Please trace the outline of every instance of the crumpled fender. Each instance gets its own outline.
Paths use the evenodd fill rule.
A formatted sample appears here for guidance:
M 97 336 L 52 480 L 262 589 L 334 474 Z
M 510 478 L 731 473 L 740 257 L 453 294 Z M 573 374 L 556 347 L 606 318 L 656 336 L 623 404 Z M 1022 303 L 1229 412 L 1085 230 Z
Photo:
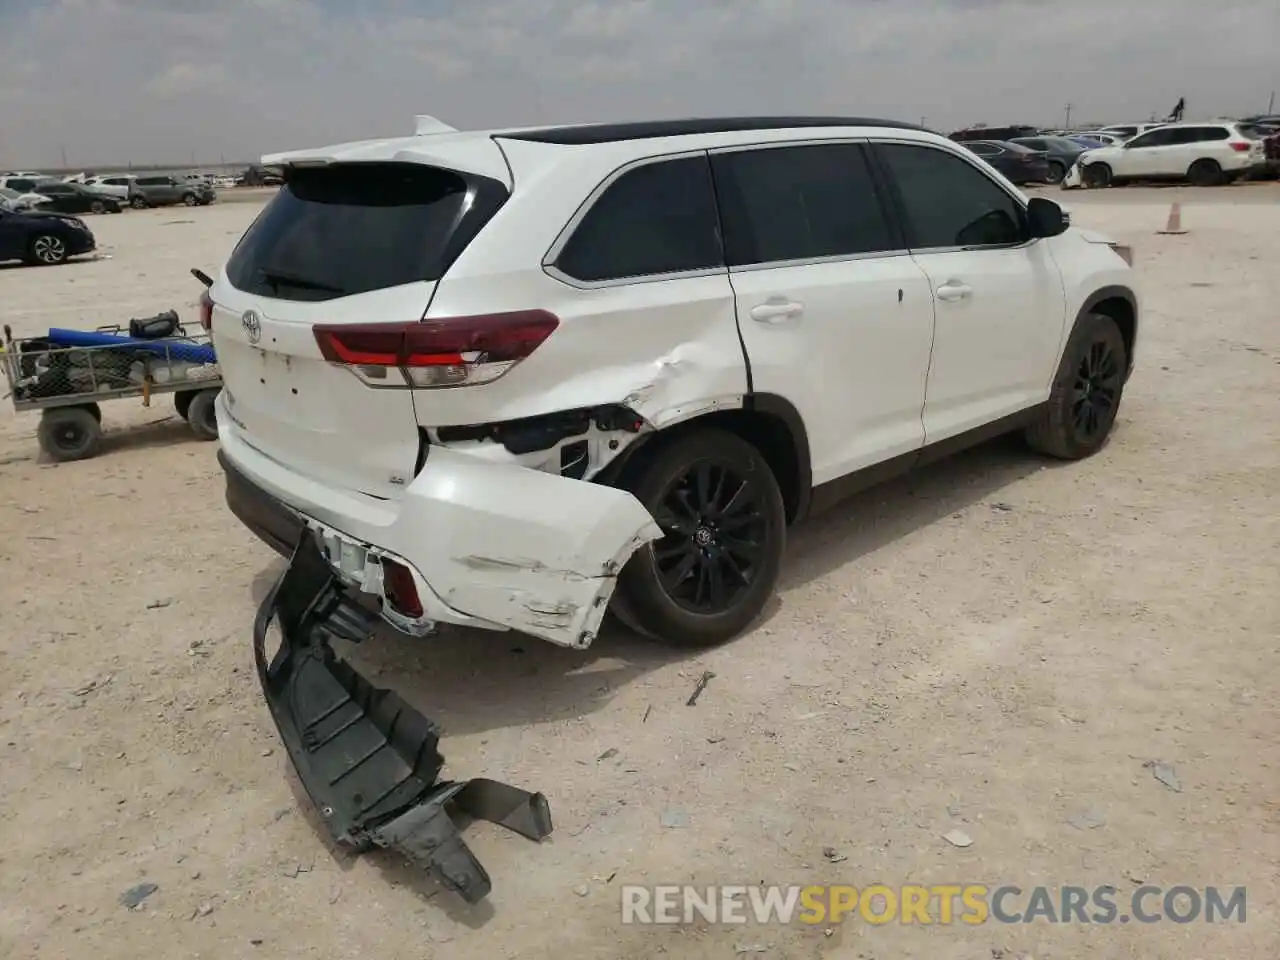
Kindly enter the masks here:
M 615 586 L 617 575 L 635 550 L 664 535 L 648 511 L 627 491 L 486 459 L 440 446 L 432 447 L 423 470 L 408 487 L 398 517 L 384 545 L 406 558 L 443 602 L 465 614 L 561 645 L 582 648 L 593 641 Z

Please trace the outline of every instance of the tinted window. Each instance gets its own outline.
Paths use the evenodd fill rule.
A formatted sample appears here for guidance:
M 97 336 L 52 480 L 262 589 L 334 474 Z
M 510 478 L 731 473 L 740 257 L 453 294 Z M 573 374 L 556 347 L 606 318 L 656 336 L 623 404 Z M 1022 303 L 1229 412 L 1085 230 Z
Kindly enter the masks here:
M 11 188 L 23 192 L 30 192 L 36 182 L 28 179 L 11 179 L 6 184 Z
M 1127 143 L 1130 148 L 1141 148 L 1170 145 L 1175 142 L 1174 138 L 1175 130 L 1166 128 L 1153 130 L 1134 138 Z
M 1011 244 L 1026 241 L 1025 214 L 1021 205 L 1008 193 L 970 163 L 959 157 L 935 148 L 894 144 L 879 144 L 878 149 L 894 179 L 904 207 L 912 246 L 922 248 Z
M 714 195 L 706 158 L 694 157 L 645 164 L 623 173 L 596 199 L 570 237 L 557 259 L 556 266 L 570 277 L 588 282 L 652 276 L 723 266 Z
M 1048 149 L 1048 145 L 1047 141 L 1043 139 L 1025 138 L 1013 141 L 1015 143 L 1035 150 L 1044 151 Z
M 971 142 L 964 145 L 974 153 L 979 156 L 987 157 L 999 155 L 1000 149 L 992 144 L 981 142 Z
M 286 186 L 275 196 L 244 235 L 227 264 L 228 279 L 238 289 L 291 300 L 322 300 L 415 282 L 439 279 L 456 249 L 454 233 L 472 236 L 496 210 L 506 191 L 494 181 L 480 181 L 476 198 L 463 215 L 468 186 L 461 175 L 419 163 L 360 163 L 292 171 Z
M 123 185 L 127 185 L 129 181 L 124 178 L 108 178 L 101 182 L 109 185 L 118 186 Z
M 826 144 L 732 152 L 713 157 L 713 167 L 721 199 L 727 260 L 733 266 L 888 251 L 902 245 L 894 243 L 861 146 L 857 144 Z
M 74 188 L 69 184 L 53 183 L 41 184 L 34 189 L 38 192 L 48 195 L 56 195 L 71 194 L 76 192 Z

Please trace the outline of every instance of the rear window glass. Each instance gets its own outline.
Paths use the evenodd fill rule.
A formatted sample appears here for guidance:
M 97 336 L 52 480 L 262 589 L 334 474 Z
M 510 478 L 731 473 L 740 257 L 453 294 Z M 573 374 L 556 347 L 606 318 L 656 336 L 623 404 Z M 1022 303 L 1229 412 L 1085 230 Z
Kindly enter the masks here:
M 446 249 L 463 215 L 469 185 L 461 174 L 421 164 L 369 163 L 291 170 L 285 185 L 246 232 L 227 263 L 228 279 L 238 289 L 287 300 L 324 300 L 416 282 L 438 280 L 447 266 Z M 483 215 L 492 216 L 492 206 Z

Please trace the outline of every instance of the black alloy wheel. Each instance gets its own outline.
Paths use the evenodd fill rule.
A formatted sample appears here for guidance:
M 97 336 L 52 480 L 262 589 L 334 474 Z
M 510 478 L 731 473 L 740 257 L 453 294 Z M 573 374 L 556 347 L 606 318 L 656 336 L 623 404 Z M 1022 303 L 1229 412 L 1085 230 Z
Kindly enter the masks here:
M 1089 343 L 1077 370 L 1072 397 L 1072 422 L 1077 439 L 1084 444 L 1092 444 L 1108 431 L 1116 413 L 1123 376 L 1123 368 L 1110 343 L 1109 338 L 1099 337 Z

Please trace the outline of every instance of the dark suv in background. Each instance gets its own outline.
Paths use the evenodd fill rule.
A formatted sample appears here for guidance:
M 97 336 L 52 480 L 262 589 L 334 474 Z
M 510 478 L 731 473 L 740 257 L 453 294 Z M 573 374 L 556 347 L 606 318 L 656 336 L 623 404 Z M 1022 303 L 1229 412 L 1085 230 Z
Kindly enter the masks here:
M 204 182 L 187 180 L 168 175 L 140 176 L 129 185 L 129 205 L 136 209 L 150 207 L 183 204 L 189 206 L 208 205 L 216 200 L 216 192 L 212 186 Z

